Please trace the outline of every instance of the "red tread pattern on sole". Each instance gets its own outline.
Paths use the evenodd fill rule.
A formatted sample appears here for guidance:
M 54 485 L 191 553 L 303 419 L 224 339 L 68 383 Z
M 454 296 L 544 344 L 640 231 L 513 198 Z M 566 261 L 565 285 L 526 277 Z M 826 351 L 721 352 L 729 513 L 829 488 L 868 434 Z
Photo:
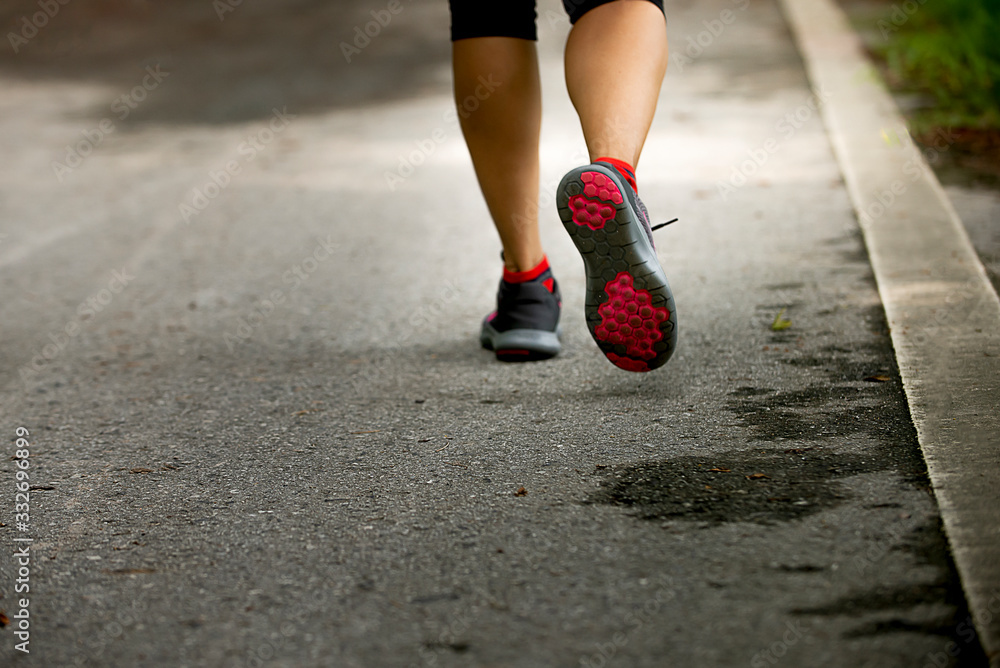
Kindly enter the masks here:
M 573 214 L 572 221 L 581 226 L 585 225 L 594 230 L 602 229 L 607 221 L 612 219 L 616 214 L 615 208 L 606 203 L 621 204 L 624 200 L 619 190 L 612 180 L 605 175 L 598 172 L 585 172 L 581 175 L 581 179 L 584 184 L 584 194 L 571 196 L 568 205 Z
M 626 357 L 620 356 L 612 352 L 610 352 L 605 355 L 613 364 L 624 370 L 635 372 L 642 372 L 651 371 L 647 363 L 640 360 L 636 360 Z
M 625 357 L 612 353 L 605 354 L 615 365 L 627 370 L 648 370 L 647 362 L 654 359 L 658 354 L 652 347 L 664 337 L 659 325 L 669 320 L 670 312 L 665 308 L 652 306 L 651 295 L 647 290 L 635 289 L 633 276 L 623 271 L 605 285 L 605 291 L 610 298 L 597 309 L 602 321 L 593 331 L 597 340 L 616 345 L 625 345 Z

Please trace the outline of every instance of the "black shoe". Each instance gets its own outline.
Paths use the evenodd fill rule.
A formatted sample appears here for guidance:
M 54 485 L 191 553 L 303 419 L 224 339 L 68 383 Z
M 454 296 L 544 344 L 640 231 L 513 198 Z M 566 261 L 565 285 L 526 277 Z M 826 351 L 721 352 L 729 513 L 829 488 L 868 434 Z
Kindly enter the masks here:
M 560 352 L 558 320 L 560 315 L 561 299 L 557 284 L 546 259 L 531 271 L 514 274 L 505 270 L 497 294 L 497 309 L 486 317 L 482 324 L 480 340 L 484 348 L 494 351 L 498 360 L 508 362 L 532 361 L 551 358 Z

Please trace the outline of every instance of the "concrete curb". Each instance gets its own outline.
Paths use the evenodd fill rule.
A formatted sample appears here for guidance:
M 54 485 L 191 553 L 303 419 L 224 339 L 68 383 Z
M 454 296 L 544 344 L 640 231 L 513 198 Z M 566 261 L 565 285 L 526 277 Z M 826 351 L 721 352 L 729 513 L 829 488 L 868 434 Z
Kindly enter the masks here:
M 957 215 L 921 151 L 909 139 L 904 120 L 864 54 L 860 42 L 834 0 L 780 0 L 814 86 L 830 96 L 821 111 L 863 232 L 886 313 L 908 402 L 961 580 L 984 651 L 994 667 L 1000 666 L 1000 393 L 1000 303 Z

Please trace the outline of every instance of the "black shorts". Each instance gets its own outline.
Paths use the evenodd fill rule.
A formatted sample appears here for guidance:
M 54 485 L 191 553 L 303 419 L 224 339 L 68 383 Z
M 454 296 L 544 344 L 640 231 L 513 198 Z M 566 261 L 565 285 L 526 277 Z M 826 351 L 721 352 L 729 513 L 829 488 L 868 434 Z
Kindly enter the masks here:
M 469 38 L 498 36 L 519 38 L 533 41 L 537 39 L 535 0 L 449 0 L 452 21 L 451 28 L 452 41 Z M 615 0 L 563 0 L 563 5 L 569 16 L 570 22 L 574 23 L 587 12 L 596 7 Z M 659 8 L 663 12 L 663 0 L 648 0 Z

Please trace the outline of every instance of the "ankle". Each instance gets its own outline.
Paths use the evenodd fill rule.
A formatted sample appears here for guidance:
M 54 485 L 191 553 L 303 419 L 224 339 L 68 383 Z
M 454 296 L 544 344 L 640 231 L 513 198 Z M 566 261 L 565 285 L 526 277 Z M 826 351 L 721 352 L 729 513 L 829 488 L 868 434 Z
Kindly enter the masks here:
M 637 193 L 637 184 L 635 176 L 635 169 L 631 164 L 623 160 L 609 157 L 598 157 L 593 162 L 601 162 L 609 164 L 614 167 L 617 172 L 625 179 L 628 184 L 632 187 L 633 191 Z
M 533 272 L 540 266 L 545 265 L 538 273 L 541 273 L 548 264 L 546 255 L 542 252 L 530 254 L 512 254 L 512 253 L 503 252 L 504 271 L 505 275 L 509 274 L 521 274 Z
M 521 269 L 516 266 L 513 269 L 508 266 L 508 262 L 505 258 L 505 265 L 503 271 L 503 280 L 509 283 L 521 283 L 537 279 L 540 276 L 549 268 L 547 257 L 543 255 L 540 261 L 533 266 L 526 269 Z

